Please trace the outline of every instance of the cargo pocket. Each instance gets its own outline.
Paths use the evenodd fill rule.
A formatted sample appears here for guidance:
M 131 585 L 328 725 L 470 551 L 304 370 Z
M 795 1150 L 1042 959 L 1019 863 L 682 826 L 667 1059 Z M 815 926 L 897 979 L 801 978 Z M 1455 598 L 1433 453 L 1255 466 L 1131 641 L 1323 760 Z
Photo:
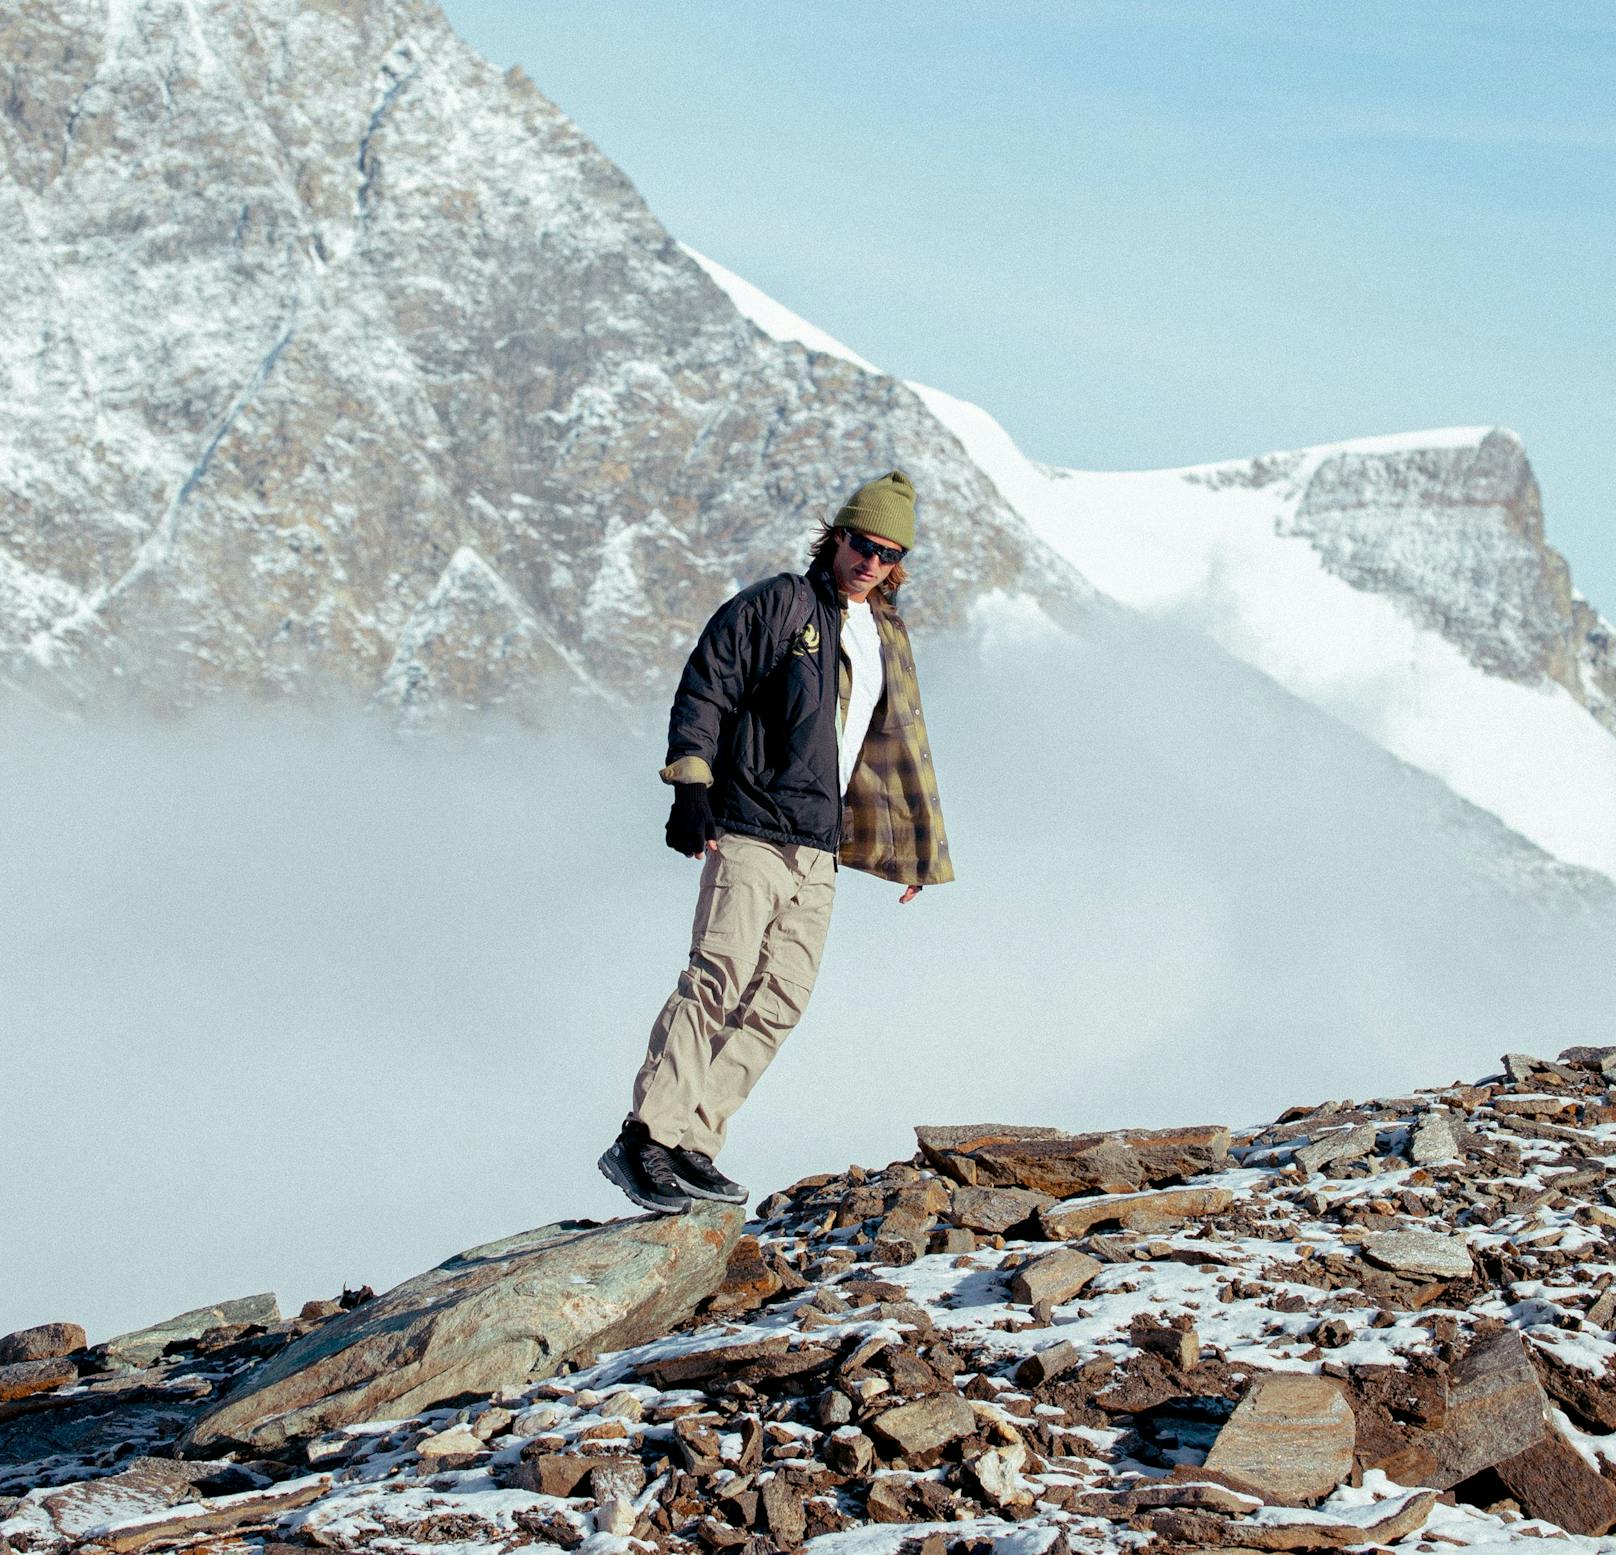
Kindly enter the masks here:
M 721 952 L 730 955 L 750 942 L 753 948 L 760 944 L 772 911 L 767 883 L 747 861 L 749 839 L 736 834 L 722 833 L 716 851 L 710 852 L 705 861 L 692 932 L 691 954 L 704 951 Z

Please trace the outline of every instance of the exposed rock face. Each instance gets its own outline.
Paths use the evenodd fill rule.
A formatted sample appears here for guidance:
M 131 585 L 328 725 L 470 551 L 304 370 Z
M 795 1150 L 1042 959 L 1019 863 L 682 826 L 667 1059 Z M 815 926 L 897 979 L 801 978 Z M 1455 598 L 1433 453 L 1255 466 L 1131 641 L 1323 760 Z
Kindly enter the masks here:
M 1565 687 L 1608 727 L 1616 731 L 1616 651 L 1610 625 L 1573 592 L 1566 562 L 1545 540 L 1540 490 L 1520 442 L 1513 434 L 1497 428 L 1473 445 L 1333 455 L 1314 470 L 1286 531 L 1308 537 L 1330 570 L 1362 590 L 1388 595 L 1419 625 L 1438 631 L 1487 673 L 1530 684 L 1549 678 Z
M 23 364 L 0 399 L 0 664 L 54 693 L 85 694 L 115 675 L 150 703 L 189 705 L 218 692 L 375 699 L 418 723 L 459 705 L 496 705 L 541 720 L 575 691 L 609 698 L 665 689 L 702 620 L 738 584 L 800 562 L 809 525 L 862 479 L 901 464 L 917 482 L 926 554 L 911 588 L 920 623 L 958 620 L 977 592 L 1000 588 L 1069 613 L 1089 592 L 1035 540 L 910 389 L 849 362 L 764 338 L 656 221 L 620 172 L 517 71 L 503 77 L 464 46 L 425 0 L 357 3 L 23 0 L 0 19 L 11 97 L 0 123 L 0 208 L 13 241 L 0 268 L 0 361 Z
M 253 1374 L 231 1397 L 199 1420 L 186 1436 L 193 1453 L 232 1442 L 267 1448 L 357 1421 L 413 1413 L 462 1394 L 484 1392 L 552 1375 L 560 1365 L 661 1334 L 719 1285 L 742 1222 L 742 1211 L 730 1206 L 705 1206 L 686 1215 L 617 1222 L 593 1229 L 562 1223 L 466 1251 L 297 1341 Z

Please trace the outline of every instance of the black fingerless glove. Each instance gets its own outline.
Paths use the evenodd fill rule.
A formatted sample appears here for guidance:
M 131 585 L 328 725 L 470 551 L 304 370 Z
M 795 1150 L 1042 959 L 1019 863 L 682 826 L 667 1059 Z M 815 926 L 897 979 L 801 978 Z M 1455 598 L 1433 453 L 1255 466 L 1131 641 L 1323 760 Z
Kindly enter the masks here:
M 686 856 L 701 857 L 706 853 L 708 840 L 717 838 L 718 832 L 710 806 L 707 786 L 700 783 L 680 783 L 675 785 L 675 795 L 665 831 L 667 846 Z

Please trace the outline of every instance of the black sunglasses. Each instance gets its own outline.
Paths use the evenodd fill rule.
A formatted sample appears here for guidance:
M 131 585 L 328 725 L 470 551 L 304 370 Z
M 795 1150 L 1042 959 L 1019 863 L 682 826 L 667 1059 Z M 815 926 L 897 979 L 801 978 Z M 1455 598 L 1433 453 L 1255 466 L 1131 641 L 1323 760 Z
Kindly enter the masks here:
M 869 559 L 875 559 L 885 565 L 893 565 L 900 561 L 907 552 L 902 548 L 883 546 L 860 533 L 844 528 L 842 532 L 848 544 L 860 555 Z

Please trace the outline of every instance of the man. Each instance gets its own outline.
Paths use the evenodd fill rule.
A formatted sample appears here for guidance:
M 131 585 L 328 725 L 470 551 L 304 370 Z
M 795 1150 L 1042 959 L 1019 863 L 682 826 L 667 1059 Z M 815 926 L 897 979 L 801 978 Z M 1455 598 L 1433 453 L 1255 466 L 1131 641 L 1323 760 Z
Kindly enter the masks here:
M 817 537 L 806 577 L 786 573 L 753 585 L 726 602 L 708 622 L 684 669 L 671 712 L 667 763 L 660 773 L 675 795 L 665 834 L 669 847 L 704 861 L 688 965 L 654 1025 L 622 1132 L 599 1161 L 601 1171 L 638 1205 L 662 1213 L 681 1213 L 695 1197 L 744 1204 L 748 1191 L 714 1166 L 728 1123 L 807 1007 L 828 928 L 839 862 L 904 885 L 899 904 L 953 878 L 908 635 L 893 603 L 915 535 L 915 489 L 900 470 L 862 485 Z

